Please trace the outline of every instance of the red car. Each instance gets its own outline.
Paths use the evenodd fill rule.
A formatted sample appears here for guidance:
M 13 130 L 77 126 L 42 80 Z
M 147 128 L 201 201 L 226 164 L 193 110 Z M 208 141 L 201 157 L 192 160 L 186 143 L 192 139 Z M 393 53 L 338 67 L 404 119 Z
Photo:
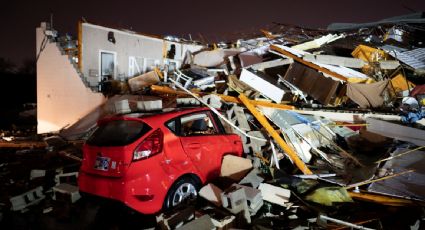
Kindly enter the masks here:
M 229 154 L 241 156 L 243 151 L 242 143 L 240 137 L 235 134 L 227 134 L 217 115 L 205 108 L 178 110 L 151 115 L 135 115 L 116 116 L 103 119 L 98 122 L 98 127 L 86 142 L 83 148 L 83 159 L 78 181 L 81 192 L 120 201 L 131 208 L 145 214 L 150 214 L 175 206 L 188 197 L 196 196 L 201 185 L 218 176 L 220 171 L 223 156 Z

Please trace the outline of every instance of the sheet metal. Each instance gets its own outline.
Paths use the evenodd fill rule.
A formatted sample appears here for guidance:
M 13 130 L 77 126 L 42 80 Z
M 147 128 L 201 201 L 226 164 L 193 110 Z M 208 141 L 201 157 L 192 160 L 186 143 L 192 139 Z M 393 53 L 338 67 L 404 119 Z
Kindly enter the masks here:
M 403 52 L 400 52 L 396 50 L 394 50 L 391 52 L 388 53 L 393 57 L 406 64 L 415 69 L 424 69 L 425 67 L 425 48 L 419 48 L 417 49 L 411 50 Z
M 415 151 L 408 154 L 395 158 L 386 162 L 382 168 L 393 173 L 398 173 L 413 169 L 416 171 L 399 176 L 373 183 L 369 186 L 368 191 L 388 195 L 406 198 L 410 198 L 422 200 L 425 200 L 425 151 Z M 391 154 L 393 157 L 409 150 L 405 148 L 398 148 Z

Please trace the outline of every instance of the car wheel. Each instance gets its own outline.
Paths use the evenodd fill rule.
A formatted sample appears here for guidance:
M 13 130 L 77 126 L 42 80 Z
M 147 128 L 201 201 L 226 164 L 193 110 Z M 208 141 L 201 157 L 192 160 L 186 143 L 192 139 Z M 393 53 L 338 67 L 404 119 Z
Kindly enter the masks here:
M 197 197 L 199 186 L 193 179 L 187 177 L 183 177 L 185 178 L 182 178 L 173 185 L 168 192 L 164 204 L 164 209 L 168 209 L 176 206 L 186 199 L 193 199 Z

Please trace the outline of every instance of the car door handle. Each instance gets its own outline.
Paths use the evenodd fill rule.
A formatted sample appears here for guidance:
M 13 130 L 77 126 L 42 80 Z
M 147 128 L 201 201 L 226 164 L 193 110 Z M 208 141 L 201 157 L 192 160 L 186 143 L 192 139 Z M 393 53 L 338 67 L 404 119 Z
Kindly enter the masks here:
M 190 143 L 189 145 L 188 143 L 188 148 L 195 149 L 199 149 L 201 146 L 201 144 L 199 143 Z

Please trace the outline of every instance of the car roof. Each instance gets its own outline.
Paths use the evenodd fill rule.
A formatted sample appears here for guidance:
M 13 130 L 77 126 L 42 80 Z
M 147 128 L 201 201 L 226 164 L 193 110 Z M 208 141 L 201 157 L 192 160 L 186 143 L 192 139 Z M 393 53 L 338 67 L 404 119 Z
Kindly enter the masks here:
M 149 123 L 151 120 L 155 120 L 157 122 L 164 122 L 175 117 L 177 117 L 181 115 L 191 113 L 193 112 L 206 111 L 210 109 L 206 107 L 197 107 L 195 108 L 175 108 L 158 112 L 135 113 L 124 114 L 108 116 L 101 119 L 100 119 L 98 123 L 109 122 L 107 121 L 116 120 L 135 120 L 144 121 Z

